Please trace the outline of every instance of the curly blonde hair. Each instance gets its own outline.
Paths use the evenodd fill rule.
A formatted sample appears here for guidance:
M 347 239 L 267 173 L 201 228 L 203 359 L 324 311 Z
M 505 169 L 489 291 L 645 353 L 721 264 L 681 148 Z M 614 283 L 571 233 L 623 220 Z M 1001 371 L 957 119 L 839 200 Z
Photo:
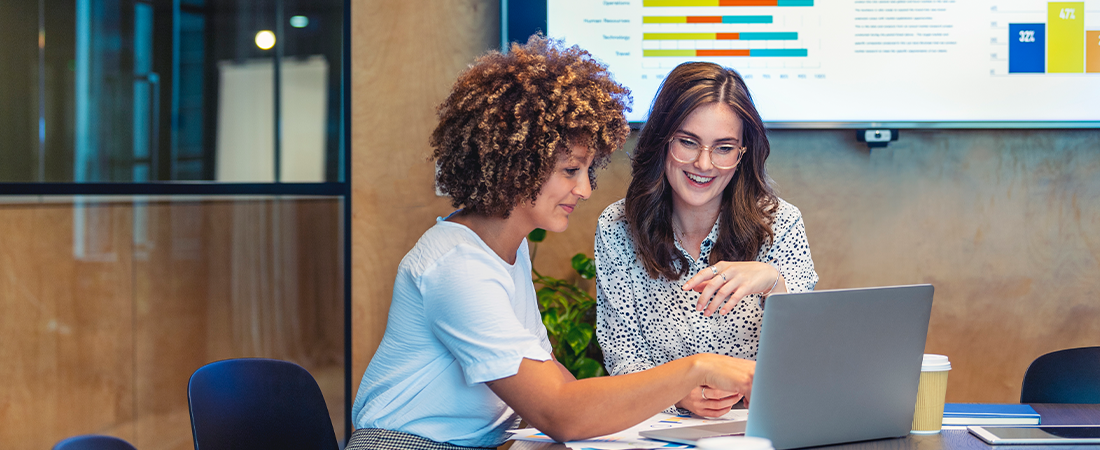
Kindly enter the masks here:
M 586 51 L 576 46 L 566 48 L 562 42 L 535 35 L 525 45 L 513 44 L 507 55 L 494 51 L 480 57 L 460 75 L 446 100 L 438 108 L 439 123 L 430 140 L 438 170 L 436 181 L 439 189 L 452 197 L 452 205 L 467 212 L 507 218 L 516 205 L 536 199 L 544 182 L 548 179 L 561 155 L 569 156 L 569 145 L 584 145 L 595 155 L 588 174 L 595 189 L 595 170 L 606 165 L 611 153 L 622 146 L 630 130 L 624 115 L 631 100 L 629 90 L 613 80 L 605 65 L 597 61 Z

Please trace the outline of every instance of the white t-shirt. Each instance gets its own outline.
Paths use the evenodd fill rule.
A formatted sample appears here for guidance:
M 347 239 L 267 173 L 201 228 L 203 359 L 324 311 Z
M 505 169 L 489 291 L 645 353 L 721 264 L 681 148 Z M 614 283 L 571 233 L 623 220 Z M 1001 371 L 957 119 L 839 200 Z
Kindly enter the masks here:
M 525 239 L 516 253 L 516 264 L 506 264 L 470 228 L 438 218 L 436 225 L 427 231 L 400 263 L 384 338 L 364 375 L 352 409 L 355 428 L 377 428 L 400 431 L 442 442 L 471 447 L 495 447 L 504 441 L 506 430 L 514 426 L 518 416 L 484 384 L 517 374 L 521 359 L 549 360 L 552 349 L 539 313 L 532 280 L 528 245 Z

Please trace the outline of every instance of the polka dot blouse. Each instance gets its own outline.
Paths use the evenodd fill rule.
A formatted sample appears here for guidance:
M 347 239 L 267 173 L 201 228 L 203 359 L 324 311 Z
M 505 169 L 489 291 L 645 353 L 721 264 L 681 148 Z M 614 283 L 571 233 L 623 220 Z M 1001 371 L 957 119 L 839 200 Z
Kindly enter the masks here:
M 677 242 L 676 246 L 692 264 L 687 275 L 679 280 L 669 280 L 661 275 L 658 279 L 650 278 L 636 254 L 624 215 L 624 201 L 620 200 L 606 208 L 599 219 L 595 243 L 595 258 L 597 269 L 597 337 L 605 356 L 605 365 L 610 374 L 617 375 L 641 371 L 684 357 L 699 353 L 713 353 L 754 360 L 757 354 L 762 312 L 759 293 L 746 297 L 727 315 L 713 314 L 710 318 L 695 310 L 699 292 L 681 290 L 682 284 L 699 271 L 709 266 L 708 259 L 718 233 L 717 221 L 702 243 L 699 260 L 694 260 Z M 811 257 L 801 212 L 794 206 L 781 199 L 772 225 L 776 242 L 765 242 L 755 260 L 772 264 L 780 270 L 790 292 L 812 291 L 818 279 Z

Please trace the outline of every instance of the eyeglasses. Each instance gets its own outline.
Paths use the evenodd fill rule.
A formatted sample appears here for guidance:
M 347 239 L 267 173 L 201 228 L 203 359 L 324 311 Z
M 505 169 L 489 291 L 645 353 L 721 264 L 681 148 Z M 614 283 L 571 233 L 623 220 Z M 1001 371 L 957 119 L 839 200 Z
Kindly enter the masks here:
M 725 170 L 735 168 L 747 147 L 725 143 L 709 146 L 704 145 L 693 138 L 681 135 L 673 136 L 669 144 L 670 155 L 675 160 L 683 164 L 694 162 L 703 151 L 709 151 L 711 155 L 711 164 L 716 168 Z

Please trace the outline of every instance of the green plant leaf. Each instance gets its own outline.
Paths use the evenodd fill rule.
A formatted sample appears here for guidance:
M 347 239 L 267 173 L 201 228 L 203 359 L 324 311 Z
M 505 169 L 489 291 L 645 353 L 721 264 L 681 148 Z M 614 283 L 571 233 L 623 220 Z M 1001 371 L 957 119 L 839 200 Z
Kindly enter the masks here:
M 571 259 L 572 267 L 585 279 L 593 279 L 596 275 L 596 267 L 593 259 L 590 258 L 583 253 L 578 253 Z
M 559 302 L 561 297 L 556 289 L 549 287 L 543 287 L 537 291 L 537 296 L 540 309 L 544 311 L 548 309 L 556 307 Z
M 561 321 L 558 315 L 558 311 L 555 309 L 548 309 L 542 312 L 542 320 L 544 325 L 547 329 L 548 334 L 552 337 L 559 337 Z M 560 342 L 560 338 L 556 340 Z
M 579 287 L 574 281 L 545 276 L 532 268 L 532 280 L 538 287 L 537 296 L 543 322 L 547 330 L 547 334 L 554 347 L 554 357 L 572 373 L 579 378 L 586 378 L 605 375 L 607 373 L 598 360 L 588 357 L 588 354 L 600 355 L 598 343 L 594 340 L 596 300 L 588 291 Z M 592 279 L 596 277 L 595 261 L 583 253 L 578 253 L 570 261 L 574 270 L 584 279 Z M 534 230 L 528 237 L 530 242 L 535 243 L 541 242 L 546 236 L 545 230 Z M 538 246 L 532 246 L 532 259 L 534 256 L 534 250 Z
M 546 230 L 537 228 L 528 234 L 528 240 L 531 242 L 538 243 L 543 241 L 547 234 Z
M 584 323 L 579 323 L 575 321 L 563 322 L 565 339 L 575 354 L 582 355 L 593 337 L 594 330 L 591 325 Z
M 578 379 L 591 378 L 605 375 L 606 373 L 602 365 L 594 359 L 582 356 L 575 361 L 570 371 Z

